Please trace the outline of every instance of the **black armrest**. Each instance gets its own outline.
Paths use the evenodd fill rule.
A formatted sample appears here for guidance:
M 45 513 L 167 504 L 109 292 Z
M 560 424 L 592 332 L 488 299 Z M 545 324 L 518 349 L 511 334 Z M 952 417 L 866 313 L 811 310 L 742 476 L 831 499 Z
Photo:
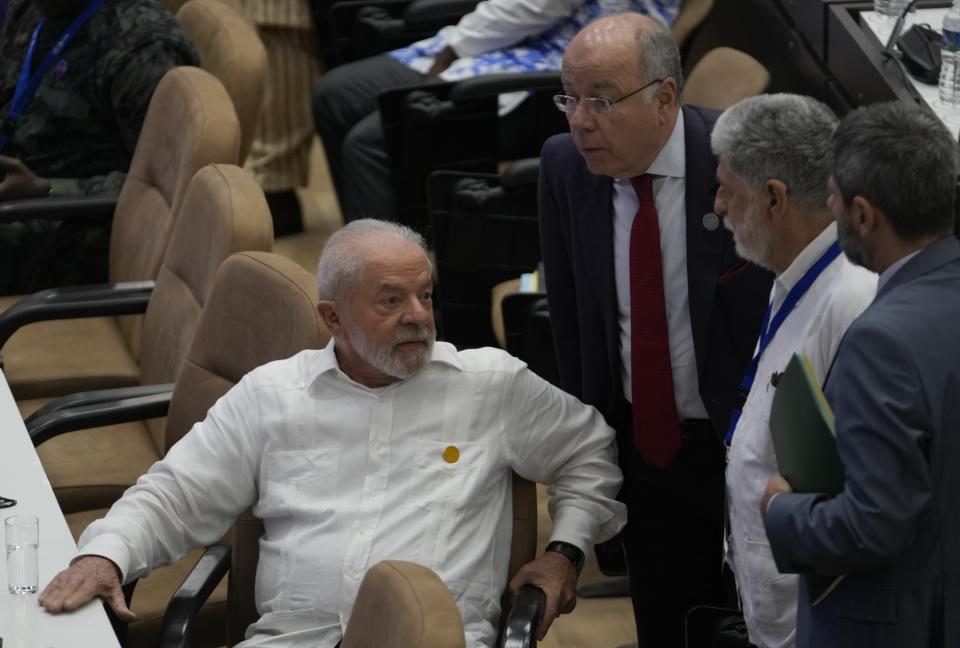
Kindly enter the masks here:
M 474 100 L 513 91 L 536 90 L 553 90 L 559 92 L 562 86 L 559 72 L 537 72 L 535 73 L 511 73 L 495 74 L 475 77 L 456 82 L 450 93 L 450 98 L 457 102 Z
M 411 30 L 420 31 L 436 31 L 445 26 L 458 22 L 460 18 L 474 9 L 478 0 L 414 0 L 406 9 L 403 16 L 405 27 Z
M 118 199 L 116 195 L 105 197 L 60 197 L 16 200 L 0 203 L 0 223 L 30 220 L 54 220 L 58 221 L 79 220 L 110 220 L 114 213 Z
M 504 628 L 499 647 L 504 648 L 536 648 L 536 629 L 544 610 L 545 604 L 545 596 L 542 590 L 530 585 L 521 587 L 515 598 Z
M 190 644 L 190 629 L 195 616 L 230 567 L 230 545 L 212 545 L 206 549 L 204 553 L 170 600 L 166 609 L 161 630 L 160 648 L 187 648 Z
M 73 408 L 153 395 L 173 393 L 174 383 L 157 384 L 104 389 L 81 392 L 61 397 L 44 405 L 24 420 L 28 430 L 33 422 L 42 417 L 61 411 L 65 411 Z
M 34 446 L 38 446 L 47 440 L 61 434 L 87 428 L 143 420 L 165 416 L 168 410 L 172 392 L 168 392 L 144 396 L 91 404 L 58 411 L 35 419 L 27 427 Z
M 500 176 L 501 185 L 507 188 L 514 188 L 520 186 L 527 186 L 538 183 L 539 178 L 540 158 L 526 158 L 512 162 L 508 167 Z
M 0 314 L 0 348 L 4 345 L 11 335 L 19 328 L 32 322 L 60 319 L 113 315 L 136 314 L 145 312 L 154 286 L 154 281 L 144 281 L 57 288 L 40 291 L 22 299 Z
M 518 358 L 524 358 L 524 341 L 530 314 L 536 305 L 547 298 L 544 292 L 516 292 L 505 295 L 501 302 L 507 348 L 508 352 Z

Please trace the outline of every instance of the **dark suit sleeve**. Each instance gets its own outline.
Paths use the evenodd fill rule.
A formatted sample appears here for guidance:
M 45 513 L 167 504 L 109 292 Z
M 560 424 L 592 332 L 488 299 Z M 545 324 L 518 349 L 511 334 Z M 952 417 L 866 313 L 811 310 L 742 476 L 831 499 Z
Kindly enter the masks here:
M 570 251 L 569 226 L 569 204 L 567 208 L 568 217 L 565 223 L 561 213 L 558 193 L 553 183 L 558 164 L 554 154 L 556 141 L 552 138 L 545 143 L 542 151 L 538 192 L 538 199 L 541 251 L 543 259 L 550 316 L 561 384 L 564 390 L 578 397 L 582 397 L 580 345 L 580 333 L 578 321 L 576 291 Z
M 887 563 L 910 543 L 919 518 L 931 502 L 932 485 L 925 451 L 931 435 L 931 415 L 922 391 L 919 370 L 901 340 L 879 323 L 860 321 L 852 327 L 841 346 L 827 386 L 827 395 L 836 414 L 838 451 L 845 470 L 845 488 L 838 496 L 787 494 L 776 496 L 768 511 L 766 529 L 778 568 L 784 572 L 809 572 L 842 574 L 873 570 Z

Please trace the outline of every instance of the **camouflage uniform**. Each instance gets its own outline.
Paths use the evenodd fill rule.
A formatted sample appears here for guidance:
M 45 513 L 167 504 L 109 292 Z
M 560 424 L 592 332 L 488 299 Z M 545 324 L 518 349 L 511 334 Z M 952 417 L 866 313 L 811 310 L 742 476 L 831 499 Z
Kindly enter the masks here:
M 20 159 L 36 174 L 51 180 L 52 195 L 118 194 L 132 155 L 151 95 L 164 72 L 177 65 L 198 65 L 197 55 L 171 14 L 155 0 L 107 0 L 82 29 L 44 78 L 16 126 L 2 154 Z M 0 39 L 0 116 L 7 115 L 32 33 L 41 16 L 29 0 L 10 0 Z M 34 66 L 38 65 L 73 17 L 47 21 L 40 34 L 34 56 Z
M 152 93 L 162 76 L 173 66 L 198 64 L 198 56 L 170 12 L 155 0 L 106 0 L 48 71 L 16 125 L 1 154 L 19 159 L 36 174 L 50 180 L 52 196 L 117 195 L 124 180 Z M 77 233 L 50 223 L 38 222 L 0 225 L 0 270 L 0 293 L 30 290 L 56 283 L 79 283 L 100 280 L 105 272 L 107 231 L 102 227 L 94 232 Z M 32 33 L 42 17 L 30 0 L 10 0 L 0 33 L 0 118 L 7 116 Z M 32 61 L 36 68 L 71 21 L 73 17 L 46 21 L 39 36 Z M 37 262 L 37 250 L 50 250 L 49 257 Z M 38 267 L 43 277 L 37 278 Z

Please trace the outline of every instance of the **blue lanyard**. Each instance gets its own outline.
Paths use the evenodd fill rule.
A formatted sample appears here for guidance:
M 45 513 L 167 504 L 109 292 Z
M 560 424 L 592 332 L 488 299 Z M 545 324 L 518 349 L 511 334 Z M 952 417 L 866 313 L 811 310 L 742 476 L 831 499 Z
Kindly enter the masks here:
M 744 400 L 752 387 L 755 379 L 760 359 L 768 345 L 773 339 L 780 327 L 806 292 L 829 264 L 838 257 L 841 251 L 839 241 L 835 241 L 816 261 L 805 273 L 788 293 L 783 303 L 771 321 L 772 302 L 766 310 L 761 325 L 758 348 L 748 367 L 741 383 L 739 392 Z M 735 429 L 742 412 L 742 406 L 733 409 L 729 426 L 725 441 L 728 446 L 731 444 Z
M 61 35 L 52 48 L 41 62 L 33 75 L 30 74 L 34 52 L 45 19 L 41 18 L 33 32 L 27 51 L 9 111 L 0 128 L 0 152 L 2 152 L 18 120 L 36 92 L 43 78 L 52 66 L 61 56 L 80 30 L 103 4 L 105 0 L 91 0 L 84 9 L 73 21 Z

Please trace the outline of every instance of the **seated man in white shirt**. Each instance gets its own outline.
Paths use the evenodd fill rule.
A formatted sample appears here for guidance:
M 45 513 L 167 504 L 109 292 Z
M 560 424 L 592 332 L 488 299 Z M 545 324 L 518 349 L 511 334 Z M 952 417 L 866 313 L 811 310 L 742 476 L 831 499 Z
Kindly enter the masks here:
M 335 233 L 326 244 L 318 268 L 319 311 L 334 339 L 324 350 L 309 350 L 254 370 L 229 391 L 185 437 L 80 538 L 80 556 L 45 589 L 38 602 L 52 613 L 73 609 L 99 595 L 125 620 L 133 618 L 120 593 L 120 583 L 146 575 L 153 567 L 176 560 L 193 547 L 215 542 L 248 505 L 264 523 L 256 590 L 259 621 L 250 627 L 242 647 L 333 647 L 341 640 L 362 578 L 369 567 L 384 559 L 410 560 L 432 568 L 449 587 L 464 620 L 467 646 L 492 646 L 495 642 L 500 595 L 506 583 L 511 533 L 511 472 L 551 485 L 552 547 L 517 574 L 513 584 L 529 583 L 543 588 L 548 601 L 538 635 L 542 636 L 558 613 L 572 611 L 581 552 L 618 532 L 625 522 L 625 508 L 613 499 L 621 483 L 612 433 L 598 412 L 540 379 L 515 358 L 493 348 L 463 351 L 434 340 L 431 269 L 421 236 L 406 228 L 382 221 L 360 220 Z
M 750 640 L 759 648 L 782 648 L 794 645 L 797 597 L 797 575 L 781 575 L 775 566 L 758 507 L 769 477 L 778 472 L 769 429 L 770 408 L 775 390 L 770 378 L 783 370 L 794 352 L 808 355 L 816 377 L 822 384 L 845 330 L 873 299 L 876 291 L 877 275 L 852 264 L 840 251 L 836 224 L 827 205 L 827 181 L 831 172 L 831 136 L 838 120 L 829 108 L 812 98 L 778 93 L 743 100 L 720 115 L 712 134 L 712 147 L 719 160 L 716 175 L 720 185 L 714 206 L 734 235 L 738 254 L 777 273 L 757 350 L 740 390 L 747 395 L 740 415 L 735 411 L 727 441 L 729 448 L 726 476 L 730 521 L 728 558 L 736 577 Z

